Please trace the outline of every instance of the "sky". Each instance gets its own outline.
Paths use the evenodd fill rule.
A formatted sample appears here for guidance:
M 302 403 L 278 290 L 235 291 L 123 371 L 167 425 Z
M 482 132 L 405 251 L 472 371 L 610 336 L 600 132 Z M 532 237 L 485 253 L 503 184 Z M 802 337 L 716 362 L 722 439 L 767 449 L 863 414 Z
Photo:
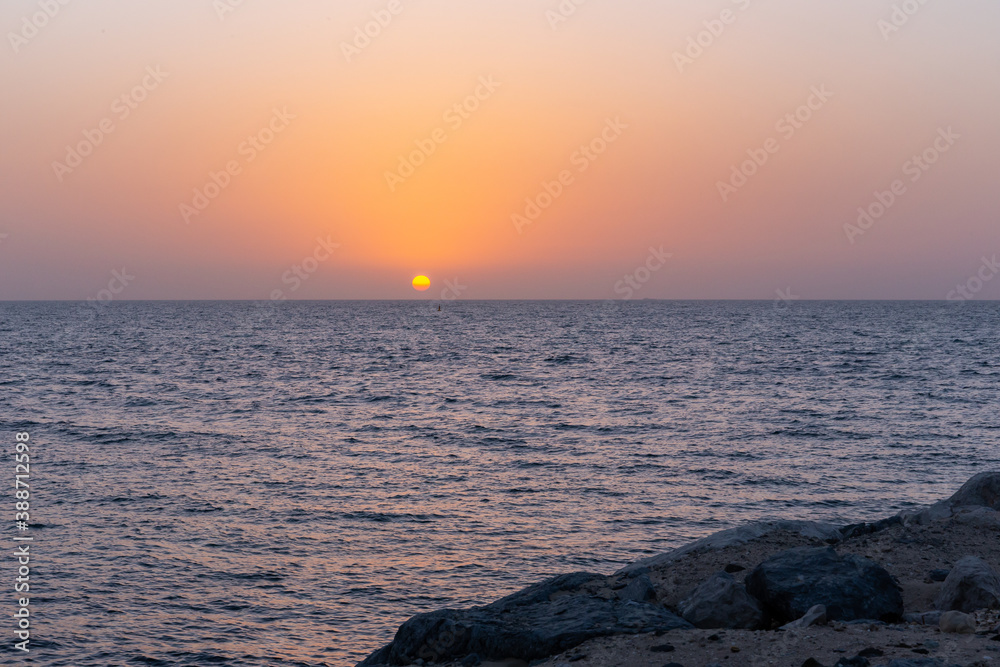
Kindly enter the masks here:
M 281 3 L 262 0 L 8 0 L 0 8 L 0 300 L 45 299 L 712 299 L 999 299 L 1000 295 L 1000 124 L 1000 4 L 993 0 L 668 0 L 299 0 Z M 431 277 L 431 289 L 418 294 L 410 281 L 419 274 Z

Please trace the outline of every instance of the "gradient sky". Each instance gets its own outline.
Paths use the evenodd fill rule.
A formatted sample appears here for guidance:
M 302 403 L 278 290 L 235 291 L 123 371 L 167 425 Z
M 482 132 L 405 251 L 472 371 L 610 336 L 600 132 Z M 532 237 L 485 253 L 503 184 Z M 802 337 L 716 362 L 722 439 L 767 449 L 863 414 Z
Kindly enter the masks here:
M 1000 278 L 983 261 L 1000 254 L 1000 4 L 993 0 L 840 0 L 831 3 L 794 0 L 586 0 L 564 21 L 552 22 L 561 0 L 401 0 L 391 22 L 349 59 L 343 49 L 390 1 L 72 0 L 7 0 L 0 8 L 0 91 L 0 299 L 87 299 L 113 283 L 120 299 L 266 299 L 276 292 L 293 299 L 438 298 L 445 279 L 459 282 L 462 298 L 620 298 L 625 275 L 639 281 L 632 298 L 775 298 L 777 289 L 805 299 L 858 298 L 941 299 L 979 274 L 976 299 L 1000 299 Z M 385 174 L 439 128 L 445 139 L 405 181 L 390 188 Z M 180 209 L 232 161 L 239 171 L 204 210 L 186 220 Z M 775 153 L 723 201 L 719 186 L 753 151 L 759 156 L 770 138 Z M 566 170 L 569 184 L 531 224 L 518 226 L 511 220 Z M 896 181 L 899 193 L 884 215 L 858 234 L 846 229 Z M 113 128 L 70 173 L 56 166 L 102 122 Z M 832 93 L 792 133 L 777 124 L 823 88 Z M 590 160 L 577 152 L 618 119 L 605 152 Z M 478 90 L 483 98 L 459 125 L 446 111 Z M 246 142 L 273 123 L 282 130 L 259 152 Z M 679 68 L 677 57 L 702 33 L 703 51 Z M 920 7 L 891 31 L 894 4 Z M 409 285 L 417 273 L 432 277 L 432 290 L 418 295 Z M 929 148 L 936 162 L 914 171 L 909 161 Z M 43 4 L 59 11 L 27 28 Z M 119 101 L 144 82 L 131 106 Z M 671 257 L 648 263 L 652 248 Z M 484 78 L 500 83 L 490 92 L 478 82 Z M 127 287 L 112 281 L 124 267 Z

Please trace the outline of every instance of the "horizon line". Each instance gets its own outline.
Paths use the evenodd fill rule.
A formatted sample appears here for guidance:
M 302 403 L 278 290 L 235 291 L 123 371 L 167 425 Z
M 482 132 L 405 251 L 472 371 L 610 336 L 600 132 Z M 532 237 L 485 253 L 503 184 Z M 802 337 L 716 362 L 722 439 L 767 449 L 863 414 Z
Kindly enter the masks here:
M 797 303 L 834 303 L 845 302 L 868 303 L 1000 303 L 1000 299 L 965 299 L 897 298 L 875 299 L 845 298 L 819 298 L 813 299 L 799 298 L 787 300 L 771 298 L 651 298 L 629 299 L 593 298 L 507 298 L 485 299 L 456 299 L 452 300 L 408 298 L 353 298 L 331 299 L 263 299 L 228 298 L 181 298 L 159 299 L 116 299 L 108 302 L 92 299 L 0 299 L 0 304 L 33 303 L 87 303 L 97 305 L 109 305 L 131 303 L 293 303 L 346 303 L 359 302 L 414 303 L 440 303 L 444 304 L 498 302 L 539 302 L 623 303 L 656 302 L 686 303 L 759 302 L 792 304 Z

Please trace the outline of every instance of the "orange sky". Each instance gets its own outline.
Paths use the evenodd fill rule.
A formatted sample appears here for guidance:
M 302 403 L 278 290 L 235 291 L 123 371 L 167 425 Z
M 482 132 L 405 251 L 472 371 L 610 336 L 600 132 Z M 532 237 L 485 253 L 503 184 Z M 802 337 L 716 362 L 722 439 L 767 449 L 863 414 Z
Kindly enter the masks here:
M 586 2 L 564 17 L 558 0 L 466 1 L 420 0 L 266 3 L 260 0 L 181 0 L 138 3 L 13 0 L 0 7 L 2 112 L 0 173 L 0 299 L 83 299 L 95 296 L 124 267 L 132 277 L 116 299 L 225 298 L 437 298 L 446 278 L 462 284 L 462 298 L 774 298 L 778 288 L 804 298 L 944 298 L 999 252 L 1000 92 L 1000 5 L 991 0 L 923 4 L 912 16 L 892 12 L 897 2 L 861 0 L 822 3 L 764 0 Z M 974 298 L 1000 298 L 1000 280 L 987 279 Z M 884 214 L 858 227 L 859 207 L 875 211 L 892 196 Z M 409 284 L 417 273 L 432 277 L 432 290 L 418 295 Z

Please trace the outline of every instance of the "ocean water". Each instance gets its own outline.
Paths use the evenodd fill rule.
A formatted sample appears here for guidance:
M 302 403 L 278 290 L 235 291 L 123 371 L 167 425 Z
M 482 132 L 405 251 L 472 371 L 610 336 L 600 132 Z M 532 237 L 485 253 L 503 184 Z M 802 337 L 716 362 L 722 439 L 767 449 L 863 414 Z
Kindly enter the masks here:
M 416 302 L 133 302 L 86 307 L 72 303 L 0 303 L 0 428 L 12 478 L 14 431 L 31 435 L 32 653 L 13 652 L 12 594 L 2 598 L 0 662 L 80 667 L 118 665 L 351 665 L 391 639 L 397 626 L 415 612 L 487 602 L 551 574 L 575 570 L 613 571 L 622 565 L 741 522 L 776 516 L 847 522 L 878 518 L 947 496 L 976 471 L 1000 468 L 1000 303 L 671 302 L 456 302 L 437 308 Z M 15 576 L 9 515 L 0 574 L 8 584 Z

